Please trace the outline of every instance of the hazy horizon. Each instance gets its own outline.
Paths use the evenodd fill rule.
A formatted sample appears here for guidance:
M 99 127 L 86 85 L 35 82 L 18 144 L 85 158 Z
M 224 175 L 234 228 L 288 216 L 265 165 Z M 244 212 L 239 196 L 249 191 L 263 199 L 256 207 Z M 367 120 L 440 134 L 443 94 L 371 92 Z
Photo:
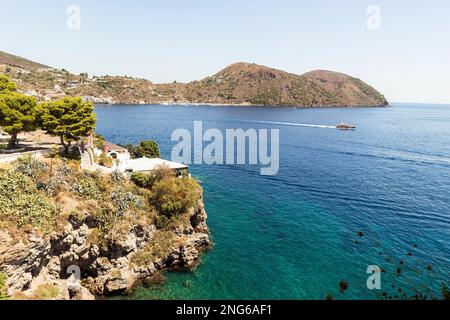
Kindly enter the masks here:
M 93 75 L 124 75 L 147 79 L 155 83 L 186 82 L 202 79 L 217 72 L 230 64 L 241 61 L 259 64 L 297 74 L 319 69 L 340 72 L 359 78 L 383 93 L 390 102 L 404 102 L 450 104 L 450 92 L 447 85 L 450 70 L 450 43 L 440 36 L 450 33 L 450 2 L 437 0 L 423 3 L 353 0 L 342 3 L 326 0 L 311 3 L 291 0 L 279 1 L 198 1 L 192 2 L 176 0 L 171 2 L 129 0 L 126 5 L 102 1 L 90 2 L 86 0 L 63 1 L 47 0 L 38 2 L 27 0 L 12 4 L 0 0 L 6 10 L 0 11 L 0 27 L 3 31 L 0 50 L 60 69 L 64 68 L 74 73 L 88 72 Z M 73 5 L 80 10 L 79 28 L 70 28 L 75 11 L 67 9 Z

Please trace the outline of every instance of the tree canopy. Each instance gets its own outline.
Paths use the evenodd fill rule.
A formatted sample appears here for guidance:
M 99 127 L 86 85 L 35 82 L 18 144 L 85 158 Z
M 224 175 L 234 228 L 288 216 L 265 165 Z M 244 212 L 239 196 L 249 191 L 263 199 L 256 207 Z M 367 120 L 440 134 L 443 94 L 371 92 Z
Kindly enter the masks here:
M 17 143 L 17 135 L 21 132 L 28 131 L 32 131 L 36 129 L 36 101 L 34 97 L 26 96 L 16 92 L 10 92 L 8 88 L 0 94 L 0 125 L 4 131 L 12 135 L 8 144 L 8 148 L 14 148 Z
M 4 94 L 3 93 L 16 91 L 17 88 L 15 83 L 13 81 L 12 82 L 8 76 L 0 74 L 0 94 Z
M 158 158 L 160 158 L 160 150 L 159 146 L 155 141 L 151 140 L 144 140 L 139 143 L 133 150 L 134 155 L 137 157 Z
M 66 152 L 68 154 L 71 143 L 78 140 L 88 135 L 94 131 L 96 124 L 96 120 L 92 103 L 85 101 L 78 97 L 72 98 L 67 97 L 56 101 L 42 103 L 38 108 L 38 116 L 41 127 L 49 134 L 60 137 L 61 143 L 64 147 Z

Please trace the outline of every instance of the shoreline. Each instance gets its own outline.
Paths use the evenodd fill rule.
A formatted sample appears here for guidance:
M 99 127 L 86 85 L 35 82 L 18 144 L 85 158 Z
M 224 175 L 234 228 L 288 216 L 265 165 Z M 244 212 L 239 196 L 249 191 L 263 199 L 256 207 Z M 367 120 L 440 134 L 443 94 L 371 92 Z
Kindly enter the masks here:
M 345 105 L 334 105 L 325 106 L 327 105 L 313 106 L 301 106 L 279 105 L 263 105 L 243 103 L 241 104 L 210 103 L 169 103 L 165 102 L 157 103 L 121 103 L 94 103 L 94 105 L 103 106 L 115 106 L 119 105 L 142 106 L 184 106 L 188 107 L 193 106 L 221 107 L 251 107 L 270 108 L 274 108 L 305 109 L 347 109 L 356 108 L 385 108 L 392 107 L 392 104 L 384 105 L 357 106 Z

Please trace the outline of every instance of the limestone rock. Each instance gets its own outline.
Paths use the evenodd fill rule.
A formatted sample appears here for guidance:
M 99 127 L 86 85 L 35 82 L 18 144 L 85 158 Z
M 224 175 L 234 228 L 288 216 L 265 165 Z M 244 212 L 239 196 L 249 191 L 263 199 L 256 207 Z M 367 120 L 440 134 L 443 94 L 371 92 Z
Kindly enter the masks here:
M 95 300 L 95 296 L 86 288 L 82 286 L 81 285 L 78 289 L 71 292 L 72 300 Z
M 123 292 L 127 290 L 129 286 L 127 281 L 126 279 L 121 277 L 117 277 L 109 280 L 105 283 L 106 293 L 108 294 L 119 293 Z
M 134 254 L 148 245 L 153 238 L 156 228 L 153 224 L 146 225 L 139 223 L 131 226 L 128 232 L 119 239 L 111 241 L 100 249 L 99 245 L 88 241 L 89 235 L 97 225 L 94 216 L 85 213 L 77 217 L 72 217 L 60 231 L 52 233 L 49 237 L 40 236 L 32 233 L 27 234 L 25 239 L 15 239 L 6 231 L 0 231 L 0 272 L 4 272 L 7 276 L 8 293 L 12 295 L 19 294 L 29 298 L 34 298 L 36 293 L 46 287 L 54 295 L 49 299 L 62 299 L 91 300 L 98 296 L 126 293 L 133 289 L 135 285 L 153 277 L 161 270 L 168 268 L 190 268 L 195 265 L 203 248 L 209 247 L 210 243 L 203 202 L 199 201 L 198 207 L 193 209 L 190 215 L 191 226 L 181 226 L 174 233 L 176 239 L 167 256 L 156 258 L 145 265 L 138 266 L 131 262 Z M 40 297 L 48 297 L 41 293 Z

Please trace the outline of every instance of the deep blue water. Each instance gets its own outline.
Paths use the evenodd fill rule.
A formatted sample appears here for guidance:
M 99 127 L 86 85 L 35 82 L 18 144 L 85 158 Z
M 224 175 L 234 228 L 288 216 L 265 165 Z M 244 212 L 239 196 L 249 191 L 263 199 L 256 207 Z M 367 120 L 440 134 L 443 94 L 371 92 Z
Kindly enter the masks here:
M 389 108 L 321 109 L 187 106 L 97 106 L 98 132 L 115 143 L 136 143 L 143 139 L 155 139 L 161 146 L 163 157 L 169 158 L 174 144 L 170 139 L 172 131 L 178 128 L 193 129 L 193 120 L 202 120 L 205 128 L 218 128 L 224 132 L 228 128 L 280 128 L 280 170 L 277 176 L 260 176 L 258 166 L 196 165 L 191 167 L 192 174 L 202 182 L 211 231 L 215 245 L 213 250 L 203 256 L 202 263 L 195 272 L 169 273 L 166 285 L 156 288 L 139 288 L 132 298 L 200 299 L 322 299 L 330 292 L 337 298 L 375 298 L 375 293 L 366 288 L 367 265 L 378 265 L 389 272 L 382 274 L 383 290 L 399 284 L 404 288 L 424 282 L 437 289 L 443 281 L 449 280 L 450 266 L 450 106 L 438 105 L 397 104 Z M 335 125 L 342 121 L 356 124 L 358 128 L 354 131 L 295 126 L 281 123 Z M 350 286 L 345 294 L 339 294 L 338 282 L 347 280 Z M 400 278 L 394 274 L 400 260 L 405 261 Z M 424 269 L 428 263 L 434 267 L 429 275 Z M 358 230 L 364 232 L 363 238 L 357 235 Z

